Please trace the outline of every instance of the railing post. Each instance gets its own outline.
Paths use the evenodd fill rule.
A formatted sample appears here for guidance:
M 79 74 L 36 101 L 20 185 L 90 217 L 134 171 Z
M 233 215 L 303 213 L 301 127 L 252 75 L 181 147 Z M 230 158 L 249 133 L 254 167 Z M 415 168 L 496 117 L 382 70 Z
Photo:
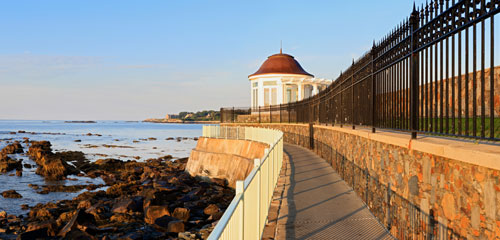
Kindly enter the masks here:
M 282 105 L 280 102 L 279 107 L 280 119 L 280 123 L 282 123 Z
M 272 105 L 269 105 L 270 120 L 270 123 L 272 123 Z
M 411 135 L 412 139 L 416 139 L 417 135 L 418 127 L 418 86 L 418 67 L 419 59 L 418 52 L 414 51 L 418 48 L 418 36 L 415 36 L 415 33 L 419 26 L 419 13 L 416 9 L 414 3 L 413 11 L 410 17 L 410 23 L 411 45 L 410 72 L 410 115 L 411 131 Z
M 235 120 L 235 109 L 233 106 L 232 111 L 232 121 L 234 124 Z
M 287 104 L 288 118 L 288 123 L 292 122 L 291 121 L 290 118 L 291 117 L 290 108 L 290 103 Z
M 258 208 L 257 225 L 257 231 L 259 234 L 259 240 L 261 235 L 260 230 L 260 216 L 262 204 L 261 201 L 261 194 L 262 190 L 261 183 L 261 170 L 260 166 L 261 164 L 261 160 L 257 158 L 255 159 L 254 160 L 254 167 L 257 168 L 258 168 L 257 173 L 258 177 L 257 178 L 257 184 L 258 188 L 257 195 Z M 269 151 L 266 148 L 265 153 L 266 155 L 266 151 Z
M 223 108 L 220 108 L 220 122 L 223 123 Z
M 375 63 L 374 65 L 375 57 L 375 42 L 374 40 L 371 52 L 371 89 L 372 105 L 371 107 L 372 111 L 371 115 L 372 119 L 372 133 L 375 133 L 376 131 L 375 127 L 376 125 L 376 80 L 374 75 L 374 71 Z
M 354 71 L 354 58 L 352 64 L 351 69 L 352 73 L 351 74 L 351 119 L 352 129 L 355 129 L 354 112 Z
M 239 181 L 241 180 L 237 181 L 236 182 L 236 195 L 241 194 L 242 194 L 241 201 L 241 209 L 239 223 L 239 227 L 238 227 L 240 230 L 238 234 L 238 238 L 239 240 L 243 240 L 244 238 L 244 210 L 245 202 L 244 185 L 244 181 Z
M 261 108 L 262 107 L 258 106 L 258 120 L 259 118 L 258 122 L 260 125 L 261 121 Z

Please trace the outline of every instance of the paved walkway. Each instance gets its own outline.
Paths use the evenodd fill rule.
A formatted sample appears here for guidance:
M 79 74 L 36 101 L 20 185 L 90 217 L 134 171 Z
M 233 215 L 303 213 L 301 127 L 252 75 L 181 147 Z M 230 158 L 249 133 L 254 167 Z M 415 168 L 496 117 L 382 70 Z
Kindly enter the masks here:
M 295 145 L 285 144 L 284 151 L 290 158 L 282 201 L 276 228 L 276 239 L 394 239 L 372 214 L 353 190 L 340 177 L 327 162 L 309 150 Z

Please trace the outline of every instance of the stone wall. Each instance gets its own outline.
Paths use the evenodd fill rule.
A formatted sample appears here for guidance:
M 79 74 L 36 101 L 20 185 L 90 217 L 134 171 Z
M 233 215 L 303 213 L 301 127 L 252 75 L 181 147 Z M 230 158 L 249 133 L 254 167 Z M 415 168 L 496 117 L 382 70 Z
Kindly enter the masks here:
M 187 172 L 194 176 L 227 179 L 229 186 L 234 188 L 236 180 L 244 180 L 252 170 L 254 166 L 254 159 L 263 157 L 265 149 L 270 147 L 266 144 L 252 141 L 242 140 L 208 138 L 202 137 L 198 139 L 196 148 L 192 150 L 186 167 Z
M 497 145 L 479 144 L 426 137 L 413 141 L 407 134 L 386 132 L 373 134 L 368 130 L 354 130 L 336 127 L 314 125 L 311 130 L 310 125 L 298 124 L 252 124 L 256 126 L 279 129 L 285 133 L 285 142 L 296 144 L 306 147 L 312 147 L 315 152 L 331 164 L 334 169 L 349 183 L 370 208 L 375 215 L 388 227 L 393 235 L 401 239 L 425 238 L 435 234 L 440 238 L 494 239 L 500 237 L 500 147 Z

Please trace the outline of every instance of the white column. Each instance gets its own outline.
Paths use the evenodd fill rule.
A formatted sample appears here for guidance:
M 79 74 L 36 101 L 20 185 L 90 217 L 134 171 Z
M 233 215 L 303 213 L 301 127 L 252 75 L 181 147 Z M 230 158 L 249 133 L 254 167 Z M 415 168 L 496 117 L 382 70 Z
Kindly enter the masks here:
M 313 95 L 315 95 L 319 93 L 318 89 L 318 85 L 316 84 L 311 85 L 313 86 L 312 96 Z
M 303 86 L 302 82 L 300 82 L 297 84 L 298 88 L 298 101 L 302 100 L 302 96 Z
M 258 81 L 259 82 L 258 85 L 258 106 L 264 106 L 264 93 L 263 82 L 260 78 Z
M 284 87 L 282 82 L 281 79 L 277 81 L 277 104 L 282 104 L 284 102 L 283 97 L 283 87 Z
M 251 103 L 251 108 L 255 108 L 254 103 L 254 92 L 253 88 L 254 89 L 253 85 L 254 81 L 251 81 L 250 83 Z

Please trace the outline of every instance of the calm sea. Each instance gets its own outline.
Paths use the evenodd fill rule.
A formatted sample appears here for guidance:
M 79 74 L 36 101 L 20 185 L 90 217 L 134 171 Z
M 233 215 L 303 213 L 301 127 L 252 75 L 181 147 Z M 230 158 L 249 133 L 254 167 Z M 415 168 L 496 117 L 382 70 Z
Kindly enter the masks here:
M 22 141 L 26 138 L 33 140 L 46 140 L 51 142 L 53 151 L 81 151 L 85 153 L 87 158 L 92 161 L 102 158 L 115 158 L 123 160 L 134 160 L 141 161 L 151 158 L 156 158 L 167 155 L 171 155 L 175 158 L 188 157 L 191 150 L 197 144 L 193 138 L 201 135 L 202 124 L 161 124 L 138 122 L 116 121 L 99 121 L 95 123 L 69 123 L 62 121 L 38 121 L 0 120 L 0 150 L 10 142 L 17 140 Z M 0 196 L 0 211 L 6 211 L 11 214 L 26 213 L 20 207 L 21 203 L 32 206 L 38 203 L 73 198 L 85 190 L 75 193 L 59 193 L 39 194 L 27 185 L 31 184 L 46 185 L 55 184 L 63 184 L 68 185 L 93 183 L 98 184 L 104 183 L 99 179 L 70 176 L 78 180 L 71 180 L 48 182 L 35 173 L 36 168 L 23 168 L 23 177 L 8 176 L 16 171 L 5 174 L 0 174 L 0 192 L 7 190 L 14 189 L 24 197 L 20 199 L 6 199 Z M 23 159 L 23 163 L 36 164 L 24 155 L 17 154 L 10 157 L 18 159 Z M 26 152 L 28 147 L 23 143 Z M 172 137 L 176 140 L 166 140 Z M 176 141 L 179 137 L 182 141 Z

